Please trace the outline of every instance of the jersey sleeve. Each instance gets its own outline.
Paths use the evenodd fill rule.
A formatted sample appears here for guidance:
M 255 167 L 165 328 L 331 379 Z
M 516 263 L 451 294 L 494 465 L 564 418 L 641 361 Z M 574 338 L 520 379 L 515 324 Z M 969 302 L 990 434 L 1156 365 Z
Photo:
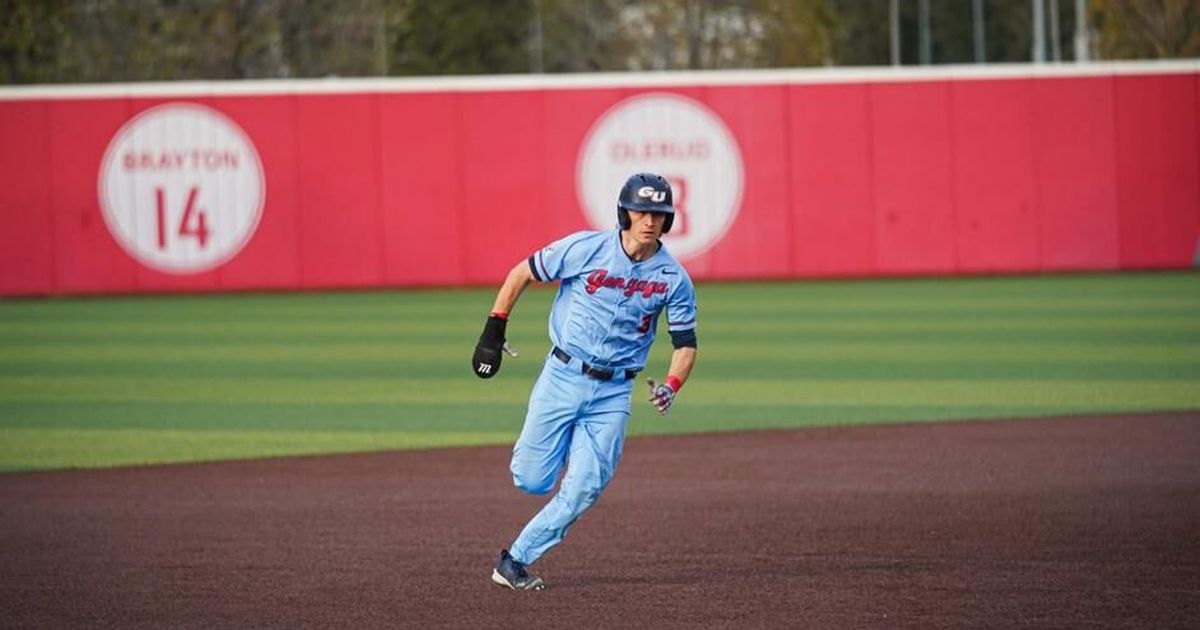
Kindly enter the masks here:
M 681 281 L 668 297 L 668 302 L 666 307 L 668 331 L 672 333 L 694 330 L 696 326 L 696 300 L 694 288 L 691 279 L 685 273 L 681 275 Z
M 560 279 L 572 277 L 581 273 L 592 252 L 587 245 L 589 238 L 593 233 L 584 231 L 572 234 L 550 244 L 531 255 L 528 260 L 529 265 L 535 279 L 544 283 Z

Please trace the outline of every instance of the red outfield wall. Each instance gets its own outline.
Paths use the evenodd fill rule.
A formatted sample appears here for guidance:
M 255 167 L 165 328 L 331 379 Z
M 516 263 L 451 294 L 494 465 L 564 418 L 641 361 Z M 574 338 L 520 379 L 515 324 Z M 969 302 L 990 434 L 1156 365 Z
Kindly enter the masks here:
M 961 73 L 826 78 L 824 74 L 659 75 L 596 79 L 329 83 L 304 82 L 111 87 L 106 90 L 0 90 L 0 295 L 287 288 L 450 285 L 498 282 L 513 263 L 564 232 L 611 224 L 618 182 L 635 169 L 659 170 L 670 176 L 683 205 L 679 232 L 667 240 L 697 279 L 942 274 L 1191 267 L 1196 260 L 1200 222 L 1200 63 L 1155 70 L 961 77 Z

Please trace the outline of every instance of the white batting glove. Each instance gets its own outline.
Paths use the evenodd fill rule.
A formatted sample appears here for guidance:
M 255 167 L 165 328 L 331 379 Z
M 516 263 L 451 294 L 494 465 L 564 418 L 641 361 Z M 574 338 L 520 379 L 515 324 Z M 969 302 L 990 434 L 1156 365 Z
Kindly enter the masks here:
M 673 400 L 676 394 L 676 390 L 668 383 L 656 384 L 654 379 L 648 377 L 647 382 L 650 389 L 650 396 L 649 400 L 661 415 L 667 415 L 673 403 Z

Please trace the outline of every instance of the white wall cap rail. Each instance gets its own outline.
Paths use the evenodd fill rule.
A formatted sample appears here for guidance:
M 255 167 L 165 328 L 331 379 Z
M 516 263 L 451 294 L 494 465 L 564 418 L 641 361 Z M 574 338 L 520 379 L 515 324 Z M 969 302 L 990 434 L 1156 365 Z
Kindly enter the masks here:
M 1126 61 L 1084 63 L 986 64 L 779 69 L 498 75 L 477 76 L 275 79 L 74 84 L 43 84 L 0 87 L 0 100 L 40 100 L 49 99 L 210 97 L 233 96 L 427 92 L 490 92 L 571 89 L 704 87 L 710 86 L 783 85 L 906 82 L 945 80 L 988 80 L 1200 73 L 1200 59 L 1182 60 Z

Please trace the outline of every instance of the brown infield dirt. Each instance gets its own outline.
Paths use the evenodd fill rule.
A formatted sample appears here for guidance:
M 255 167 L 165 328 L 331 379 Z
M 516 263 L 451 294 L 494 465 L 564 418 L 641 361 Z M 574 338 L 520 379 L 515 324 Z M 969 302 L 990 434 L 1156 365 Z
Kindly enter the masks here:
M 513 592 L 493 585 L 489 578 L 495 557 L 546 499 L 521 495 L 508 480 L 508 448 L 480 448 L 0 475 L 1 627 L 265 627 L 981 627 L 1200 627 L 1200 412 L 796 430 L 631 439 L 616 479 L 597 505 L 536 568 L 550 586 L 541 592 Z

